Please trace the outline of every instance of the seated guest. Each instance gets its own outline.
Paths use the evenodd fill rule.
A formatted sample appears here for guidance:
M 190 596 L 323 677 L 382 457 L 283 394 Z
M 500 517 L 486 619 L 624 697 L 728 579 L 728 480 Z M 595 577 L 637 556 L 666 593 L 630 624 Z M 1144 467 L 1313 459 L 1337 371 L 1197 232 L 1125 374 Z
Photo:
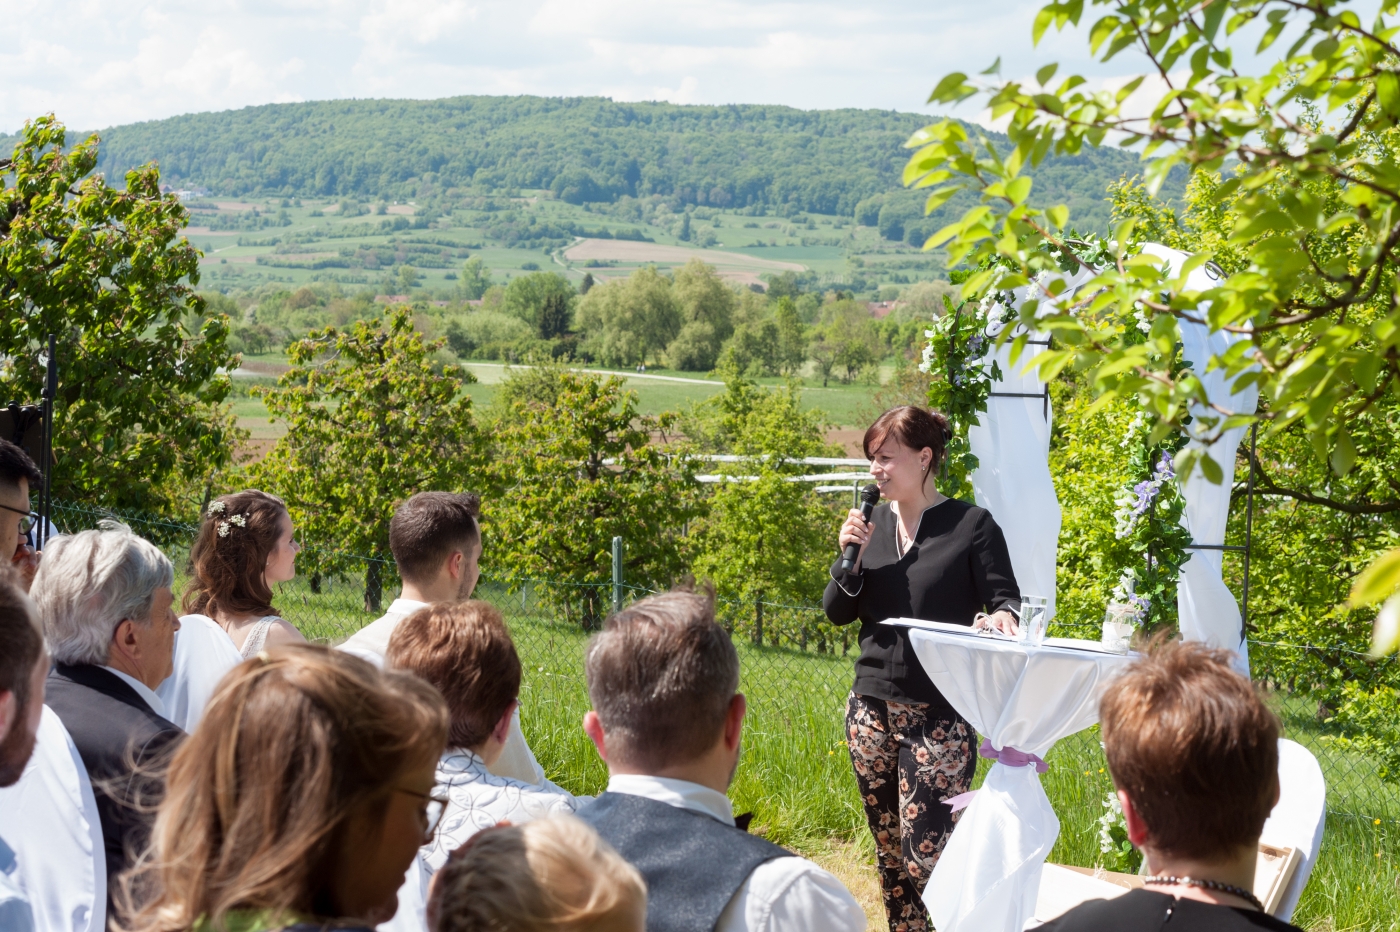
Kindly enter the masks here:
M 472 493 L 420 492 L 398 506 L 390 524 L 390 548 L 403 584 L 399 597 L 389 606 L 387 612 L 339 645 L 340 649 L 381 665 L 393 632 L 405 617 L 431 603 L 469 600 L 477 583 L 482 545 L 478 521 L 479 497 Z M 545 783 L 545 775 L 528 746 L 521 731 L 518 707 L 513 715 L 507 741 L 500 757 L 489 768 L 494 774 L 538 785 Z
M 43 475 L 24 450 L 16 444 L 0 439 L 0 567 L 12 563 L 20 574 L 20 584 L 27 591 L 37 568 L 37 555 L 26 538 L 32 524 L 30 504 L 30 492 L 38 488 Z
M 644 932 L 646 911 L 646 888 L 640 875 L 586 824 L 568 815 L 518 825 L 500 826 L 482 832 L 454 851 L 435 879 L 427 909 L 430 932 Z
M 489 770 L 504 750 L 521 683 L 521 664 L 500 612 L 484 601 L 441 602 L 416 611 L 397 626 L 389 642 L 387 662 L 390 667 L 412 673 L 437 688 L 446 701 L 451 717 L 447 748 L 437 766 L 436 784 L 448 801 L 433 843 L 422 852 L 430 872 L 440 869 L 450 853 L 477 832 L 503 821 L 517 824 L 558 813 L 572 813 L 577 805 L 573 796 L 549 783 L 543 787 L 496 775 Z
M 18 782 L 34 749 L 45 698 L 45 683 L 49 662 L 31 602 L 20 589 L 19 573 L 0 564 L 0 787 L 9 787 Z M 0 836 L 0 928 L 9 932 L 31 932 L 34 928 L 33 912 L 20 882 L 20 868 L 13 849 Z
M 837 878 L 810 862 L 737 827 L 726 793 L 739 761 L 745 699 L 738 691 L 740 662 L 729 635 L 714 622 L 713 599 L 686 592 L 671 592 L 644 599 L 612 617 L 588 645 L 584 667 L 593 711 L 586 713 L 583 726 L 609 768 L 607 792 L 579 809 L 577 814 L 641 872 L 648 885 L 648 931 L 854 932 L 867 928 L 863 911 Z
M 1290 930 L 1296 928 L 1265 913 L 1253 893 L 1258 845 L 1265 821 L 1278 800 L 1278 722 L 1245 678 L 1232 670 L 1232 654 L 1193 643 L 1160 644 L 1109 684 L 1100 703 L 1101 731 L 1109 768 L 1123 809 L 1129 839 L 1145 856 L 1144 887 L 1111 900 L 1089 900 L 1040 928 L 1057 932 L 1160 930 Z
M 288 511 L 281 499 L 254 489 L 214 498 L 208 505 L 190 554 L 191 579 L 184 594 L 181 632 L 176 636 L 173 674 L 158 691 L 173 722 L 192 733 L 220 679 L 242 659 L 254 655 L 268 645 L 306 641 L 294 626 L 279 617 L 272 603 L 272 585 L 295 578 L 295 556 L 300 549 Z
M 221 681 L 198 729 L 173 756 L 147 857 L 122 883 L 126 932 L 188 932 L 193 929 L 280 930 L 368 930 L 395 912 L 397 891 L 419 848 L 431 834 L 441 807 L 433 798 L 434 767 L 444 747 L 449 716 L 434 689 L 409 675 L 379 670 L 357 658 L 317 645 L 276 646 L 241 664 Z
M 55 665 L 47 680 L 47 701 L 71 736 L 94 787 L 104 842 L 109 893 L 117 876 L 146 844 L 151 817 L 149 805 L 159 790 L 158 770 L 185 733 L 164 717 L 164 706 L 154 690 L 171 673 L 173 640 L 180 624 L 172 608 L 173 565 L 157 547 L 116 522 L 103 521 L 100 529 L 50 539 L 31 590 Z

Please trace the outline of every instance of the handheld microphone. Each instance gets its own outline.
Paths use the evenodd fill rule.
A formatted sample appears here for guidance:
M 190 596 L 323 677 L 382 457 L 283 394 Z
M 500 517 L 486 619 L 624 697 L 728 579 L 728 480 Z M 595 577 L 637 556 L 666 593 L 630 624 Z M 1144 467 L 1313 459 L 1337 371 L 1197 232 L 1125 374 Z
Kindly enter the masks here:
M 874 484 L 869 484 L 861 491 L 861 514 L 864 521 L 869 524 L 873 510 L 880 498 L 879 488 Z M 841 567 L 842 573 L 848 573 L 852 571 L 859 555 L 860 545 L 853 543 L 848 544 L 844 552 Z

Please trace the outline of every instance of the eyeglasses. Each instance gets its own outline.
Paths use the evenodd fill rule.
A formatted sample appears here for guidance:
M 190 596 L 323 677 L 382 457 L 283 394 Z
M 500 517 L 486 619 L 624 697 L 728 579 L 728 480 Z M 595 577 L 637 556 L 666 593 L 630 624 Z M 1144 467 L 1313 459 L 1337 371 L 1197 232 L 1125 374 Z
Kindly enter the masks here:
M 424 810 L 424 815 L 426 822 L 425 837 L 429 837 L 434 834 L 444 814 L 450 799 L 440 790 L 435 790 L 429 793 L 424 793 L 396 786 L 394 790 L 425 800 L 427 804 Z
M 22 535 L 28 534 L 30 530 L 36 526 L 40 517 L 37 512 L 16 509 L 6 505 L 0 504 L 0 509 L 25 516 L 20 520 L 19 527 L 19 533 Z

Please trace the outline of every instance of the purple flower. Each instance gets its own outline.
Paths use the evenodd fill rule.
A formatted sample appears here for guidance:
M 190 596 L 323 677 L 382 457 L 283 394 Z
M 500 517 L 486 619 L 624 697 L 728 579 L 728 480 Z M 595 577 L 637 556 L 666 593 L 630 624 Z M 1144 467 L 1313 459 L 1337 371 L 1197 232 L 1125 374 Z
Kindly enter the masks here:
M 1133 508 L 1134 517 L 1140 516 L 1145 513 L 1154 501 L 1158 491 L 1158 483 L 1151 480 L 1145 480 L 1135 485 L 1133 491 L 1138 496 Z
M 1164 450 L 1155 469 L 1155 476 L 1159 481 L 1163 481 L 1175 478 L 1174 470 L 1171 455 Z

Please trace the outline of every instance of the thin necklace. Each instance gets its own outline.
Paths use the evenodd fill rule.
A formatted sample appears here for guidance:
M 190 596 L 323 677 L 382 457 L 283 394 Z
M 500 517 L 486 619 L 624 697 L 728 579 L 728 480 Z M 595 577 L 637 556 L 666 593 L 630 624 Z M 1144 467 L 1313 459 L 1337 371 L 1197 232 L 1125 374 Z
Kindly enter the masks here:
M 1263 904 L 1251 891 L 1232 885 L 1217 881 L 1165 875 L 1150 875 L 1144 877 L 1142 882 L 1146 885 L 1181 885 L 1207 889 L 1236 896 L 1251 904 L 1262 913 L 1265 912 Z

